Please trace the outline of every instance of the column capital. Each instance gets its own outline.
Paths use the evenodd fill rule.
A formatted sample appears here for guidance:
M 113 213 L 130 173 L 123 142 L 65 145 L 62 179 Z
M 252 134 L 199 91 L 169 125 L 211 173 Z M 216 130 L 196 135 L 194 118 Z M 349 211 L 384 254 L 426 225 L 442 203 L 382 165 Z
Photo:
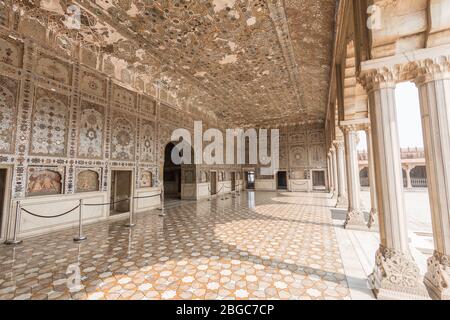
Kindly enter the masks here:
M 431 81 L 441 80 L 446 79 L 450 79 L 450 55 L 443 55 L 438 57 L 422 60 L 423 61 L 414 62 L 413 66 L 416 68 L 416 77 L 414 81 L 417 86 L 419 86 Z
M 345 146 L 345 144 L 343 140 L 334 140 L 333 143 L 335 150 L 336 151 L 340 149 L 343 149 Z
M 396 84 L 396 73 L 393 67 L 383 67 L 381 68 L 368 70 L 363 72 L 358 78 L 358 80 L 368 93 L 375 90 L 391 88 L 395 88 Z
M 370 124 L 370 120 L 366 118 L 364 119 L 350 120 L 344 121 L 340 121 L 339 125 L 340 125 L 341 130 L 345 133 L 361 131 L 363 131 L 367 128 L 365 127 Z

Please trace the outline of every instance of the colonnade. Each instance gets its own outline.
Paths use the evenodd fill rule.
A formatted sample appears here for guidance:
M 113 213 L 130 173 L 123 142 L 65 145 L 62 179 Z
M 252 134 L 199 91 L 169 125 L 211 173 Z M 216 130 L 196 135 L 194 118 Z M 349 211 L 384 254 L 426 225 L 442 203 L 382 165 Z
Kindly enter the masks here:
M 344 138 L 331 142 L 328 156 L 330 175 L 330 189 L 337 198 L 336 206 L 340 208 L 345 200 L 348 212 L 344 227 L 349 228 L 362 229 L 375 228 L 379 229 L 380 241 L 379 249 L 375 254 L 374 272 L 370 275 L 369 280 L 377 297 L 391 299 L 404 298 L 409 299 L 431 297 L 435 299 L 450 299 L 450 54 L 444 55 L 436 50 L 425 49 L 416 56 L 416 62 L 404 61 L 402 57 L 398 57 L 363 63 L 359 81 L 363 86 L 367 94 L 369 118 L 362 121 L 341 121 L 338 128 L 344 132 Z M 422 124 L 435 252 L 429 260 L 426 274 L 422 276 L 410 250 L 403 190 L 403 182 L 395 94 L 396 84 L 402 81 L 414 81 L 419 91 Z M 360 129 L 366 132 L 367 141 L 371 203 L 369 220 L 366 221 L 362 212 L 359 196 L 360 190 L 356 135 Z

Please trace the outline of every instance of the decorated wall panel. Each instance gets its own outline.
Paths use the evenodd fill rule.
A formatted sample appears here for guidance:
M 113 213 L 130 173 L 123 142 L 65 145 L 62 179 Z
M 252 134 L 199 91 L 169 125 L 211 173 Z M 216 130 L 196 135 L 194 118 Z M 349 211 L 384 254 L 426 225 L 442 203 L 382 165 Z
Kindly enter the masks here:
M 153 186 L 153 173 L 150 171 L 146 170 L 142 170 L 141 172 L 140 179 L 140 185 L 138 185 L 142 188 L 151 187 Z
M 47 195 L 60 194 L 63 192 L 64 180 L 64 168 L 60 167 L 35 167 L 33 166 L 28 168 L 27 191 L 27 196 L 42 196 Z
M 113 120 L 112 132 L 111 147 L 111 158 L 114 160 L 130 161 L 134 161 L 135 155 L 135 124 L 134 118 L 124 114 L 119 113 L 115 113 Z
M 95 169 L 97 170 L 91 169 L 77 168 L 76 179 L 76 188 L 75 188 L 77 193 L 86 192 L 94 192 L 100 190 L 100 185 L 101 169 Z
M 147 121 L 142 121 L 141 138 L 141 150 L 140 154 L 142 162 L 148 162 L 152 163 L 155 162 L 155 127 L 153 122 Z
M 82 101 L 79 125 L 78 154 L 79 158 L 100 159 L 103 157 L 104 128 L 105 124 L 104 113 L 104 107 L 86 101 Z
M 23 52 L 23 47 L 21 44 L 9 41 L 6 40 L 0 37 L 0 61 L 3 63 L 19 68 L 22 66 Z
M 67 63 L 46 54 L 40 53 L 36 60 L 35 67 L 35 71 L 37 74 L 49 79 L 56 81 L 65 85 L 70 85 L 72 81 L 72 70 L 71 65 Z
M 80 88 L 82 92 L 97 98 L 106 99 L 107 84 L 107 80 L 97 75 L 97 74 L 86 69 L 81 70 Z
M 10 153 L 14 152 L 14 138 L 15 128 L 17 109 L 17 98 L 19 83 L 17 80 L 11 79 L 0 75 L 0 153 Z
M 136 109 L 136 93 L 124 88 L 117 85 L 114 85 L 113 90 L 113 104 L 115 107 L 123 109 L 123 108 L 127 109 L 131 111 L 135 111 Z
M 69 114 L 69 99 L 67 96 L 60 94 L 41 88 L 37 88 L 35 96 L 35 103 L 33 109 L 33 118 L 31 138 L 30 149 L 30 153 L 36 155 L 65 157 L 67 152 L 67 138 Z

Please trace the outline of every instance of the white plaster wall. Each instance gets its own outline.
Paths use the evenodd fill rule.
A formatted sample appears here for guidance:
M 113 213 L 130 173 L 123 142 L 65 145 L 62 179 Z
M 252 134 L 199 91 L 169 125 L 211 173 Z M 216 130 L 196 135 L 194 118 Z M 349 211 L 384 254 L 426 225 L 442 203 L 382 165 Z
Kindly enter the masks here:
M 159 207 L 161 202 L 160 199 L 160 192 L 161 192 L 159 188 L 141 188 L 143 189 L 138 189 L 136 192 L 136 197 L 147 197 L 155 195 L 156 196 L 151 198 L 135 199 L 134 208 L 135 212 L 141 212 L 157 208 Z
M 276 181 L 275 179 L 267 180 L 260 180 L 256 179 L 255 182 L 255 190 L 258 191 L 274 191 L 277 189 L 276 185 Z
M 210 184 L 208 183 L 201 183 L 197 184 L 197 199 L 204 199 L 209 197 L 210 193 Z
M 91 193 L 84 193 L 69 195 L 60 195 L 40 197 L 32 197 L 21 200 L 22 207 L 34 213 L 44 216 L 51 216 L 63 213 L 79 204 L 79 199 L 83 199 L 85 204 L 96 203 L 104 203 L 108 202 L 108 196 L 106 192 L 93 192 Z M 78 225 L 79 217 L 79 211 L 78 209 L 62 217 L 48 219 L 35 217 L 28 214 L 22 211 L 19 235 L 21 237 L 26 237 L 34 235 L 41 234 Z M 100 221 L 106 219 L 109 214 L 109 206 L 105 206 L 91 207 L 83 206 L 83 220 L 84 224 Z M 17 209 L 15 201 L 13 210 Z
M 181 198 L 187 200 L 196 200 L 197 198 L 197 186 L 194 182 L 194 184 L 182 184 L 181 189 Z
M 296 192 L 308 192 L 312 191 L 312 181 L 308 180 L 290 179 L 288 183 L 289 187 L 289 191 Z

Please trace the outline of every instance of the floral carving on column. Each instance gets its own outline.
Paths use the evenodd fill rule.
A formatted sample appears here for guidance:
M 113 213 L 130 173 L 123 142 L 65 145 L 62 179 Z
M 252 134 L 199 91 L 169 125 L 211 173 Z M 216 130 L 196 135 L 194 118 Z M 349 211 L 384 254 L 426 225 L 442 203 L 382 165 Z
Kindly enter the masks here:
M 416 264 L 411 256 L 400 251 L 384 247 L 381 244 L 375 256 L 375 263 L 376 267 L 373 273 L 369 277 L 370 284 L 374 290 L 386 290 L 399 291 L 405 294 L 412 294 L 411 299 L 414 294 L 419 295 L 424 295 L 424 292 L 422 288 L 421 277 L 419 277 L 420 271 Z

